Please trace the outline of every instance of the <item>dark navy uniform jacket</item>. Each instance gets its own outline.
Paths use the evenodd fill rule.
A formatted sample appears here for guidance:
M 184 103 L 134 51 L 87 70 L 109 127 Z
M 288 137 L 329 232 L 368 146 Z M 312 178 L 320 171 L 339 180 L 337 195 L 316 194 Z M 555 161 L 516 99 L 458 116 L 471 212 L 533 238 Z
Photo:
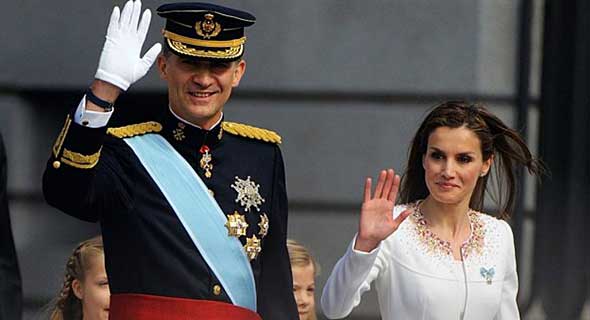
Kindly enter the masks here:
M 43 192 L 48 203 L 77 218 L 88 221 L 100 221 L 104 241 L 106 265 L 111 294 L 129 293 L 212 300 L 230 302 L 229 297 L 205 262 L 165 198 L 132 151 L 120 137 L 150 132 L 161 134 L 187 161 L 204 182 L 225 214 L 230 215 L 236 212 L 245 216 L 248 225 L 245 236 L 239 236 L 240 241 L 246 245 L 246 238 L 261 238 L 261 252 L 251 262 L 257 289 L 257 312 L 265 319 L 299 319 L 292 291 L 292 278 L 286 244 L 287 220 L 287 201 L 283 160 L 277 143 L 265 141 L 270 131 L 237 124 L 238 130 L 224 130 L 223 123 L 208 131 L 184 124 L 168 111 L 155 122 L 112 129 L 102 128 L 90 128 L 74 123 L 70 114 L 54 146 L 43 179 Z M 245 206 L 238 201 L 238 193 L 233 187 L 238 179 L 252 181 L 257 187 L 262 201 L 256 209 L 253 205 L 246 213 Z M 211 177 L 207 178 L 200 164 L 202 145 L 207 146 L 212 157 Z M 268 219 L 268 233 L 263 237 L 262 224 L 264 214 Z
M 21 319 L 22 307 L 22 296 L 21 279 L 14 244 L 9 213 L 7 191 L 7 163 L 5 149 L 1 134 L 0 136 L 0 319 Z

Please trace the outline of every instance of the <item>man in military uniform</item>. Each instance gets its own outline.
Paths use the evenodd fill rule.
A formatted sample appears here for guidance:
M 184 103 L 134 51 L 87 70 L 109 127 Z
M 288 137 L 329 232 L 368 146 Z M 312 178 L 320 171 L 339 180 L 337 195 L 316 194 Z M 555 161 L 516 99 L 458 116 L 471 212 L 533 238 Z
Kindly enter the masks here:
M 245 40 L 244 29 L 255 22 L 255 17 L 246 12 L 205 3 L 182 3 L 161 5 L 156 12 L 166 19 L 163 53 L 157 43 L 141 58 L 140 51 L 150 23 L 150 11 L 146 10 L 140 18 L 141 1 L 128 1 L 121 11 L 114 7 L 95 79 L 77 108 L 70 113 L 54 145 L 44 176 L 43 190 L 47 202 L 69 214 L 86 221 L 100 221 L 104 239 L 106 264 L 111 294 L 110 319 L 297 319 L 297 309 L 293 298 L 291 272 L 286 248 L 287 204 L 283 161 L 279 147 L 280 137 L 272 131 L 223 120 L 223 108 L 245 71 L 246 63 L 242 58 Z M 119 94 L 144 75 L 156 60 L 160 75 L 168 84 L 169 106 L 162 106 L 163 114 L 153 121 L 107 129 L 107 123 Z

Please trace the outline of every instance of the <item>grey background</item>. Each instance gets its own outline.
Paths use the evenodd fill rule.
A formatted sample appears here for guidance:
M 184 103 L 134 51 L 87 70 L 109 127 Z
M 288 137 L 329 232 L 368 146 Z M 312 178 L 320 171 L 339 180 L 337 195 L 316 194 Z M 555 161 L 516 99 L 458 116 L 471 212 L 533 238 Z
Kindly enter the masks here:
M 290 205 L 289 236 L 306 244 L 318 259 L 323 269 L 318 279 L 318 295 L 333 266 L 355 233 L 363 180 L 381 168 L 393 167 L 402 172 L 409 141 L 423 115 L 433 103 L 451 98 L 468 98 L 485 102 L 505 121 L 514 125 L 517 64 L 518 0 L 458 0 L 446 1 L 424 0 L 331 0 L 265 1 L 217 1 L 253 12 L 259 21 L 247 31 L 246 57 L 247 73 L 226 109 L 226 118 L 276 130 L 282 135 Z M 97 226 L 75 220 L 47 206 L 40 193 L 41 175 L 51 147 L 67 111 L 75 105 L 93 78 L 112 6 L 120 1 L 45 1 L 23 0 L 4 3 L 0 31 L 3 41 L 0 58 L 0 128 L 7 146 L 9 165 L 9 190 L 12 221 L 22 271 L 27 319 L 43 318 L 42 307 L 58 292 L 65 261 L 74 244 L 98 232 Z M 522 265 L 520 301 L 530 298 L 531 242 L 534 214 L 534 185 L 528 181 L 525 209 L 529 212 L 523 235 L 524 251 L 518 262 Z M 538 94 L 542 0 L 535 2 L 531 98 L 536 101 Z M 147 94 L 165 95 L 165 85 L 153 70 L 129 90 L 128 96 Z M 378 319 L 375 293 L 368 293 L 349 319 Z M 533 103 L 527 127 L 531 148 L 536 151 L 538 111 Z M 161 18 L 154 16 L 145 49 L 160 40 Z M 544 319 L 541 306 L 534 303 L 525 319 Z M 143 5 L 153 10 L 161 3 L 149 0 Z M 141 106 L 118 106 L 134 109 L 141 113 Z

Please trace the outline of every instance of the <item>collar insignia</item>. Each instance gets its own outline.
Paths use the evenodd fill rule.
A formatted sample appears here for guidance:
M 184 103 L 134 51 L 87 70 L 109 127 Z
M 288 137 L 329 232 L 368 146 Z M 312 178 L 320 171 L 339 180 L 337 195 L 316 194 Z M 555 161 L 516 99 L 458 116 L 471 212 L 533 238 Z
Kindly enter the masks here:
M 185 124 L 180 122 L 177 124 L 177 128 L 172 131 L 174 139 L 178 141 L 180 141 L 184 140 L 185 136 L 184 132 Z

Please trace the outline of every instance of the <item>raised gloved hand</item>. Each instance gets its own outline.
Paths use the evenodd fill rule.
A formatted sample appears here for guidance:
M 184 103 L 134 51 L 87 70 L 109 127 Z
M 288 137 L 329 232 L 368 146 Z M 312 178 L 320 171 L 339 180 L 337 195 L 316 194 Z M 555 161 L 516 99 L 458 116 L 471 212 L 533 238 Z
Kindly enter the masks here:
M 127 90 L 129 86 L 138 80 L 146 74 L 161 50 L 161 44 L 157 43 L 152 46 L 143 57 L 140 56 L 142 46 L 145 40 L 148 30 L 151 18 L 151 13 L 149 9 L 145 10 L 140 21 L 141 5 L 141 0 L 134 1 L 130 0 L 125 5 L 121 13 L 117 5 L 113 10 L 107 31 L 106 38 L 100 58 L 98 68 L 94 78 L 105 81 L 114 85 L 123 90 Z

